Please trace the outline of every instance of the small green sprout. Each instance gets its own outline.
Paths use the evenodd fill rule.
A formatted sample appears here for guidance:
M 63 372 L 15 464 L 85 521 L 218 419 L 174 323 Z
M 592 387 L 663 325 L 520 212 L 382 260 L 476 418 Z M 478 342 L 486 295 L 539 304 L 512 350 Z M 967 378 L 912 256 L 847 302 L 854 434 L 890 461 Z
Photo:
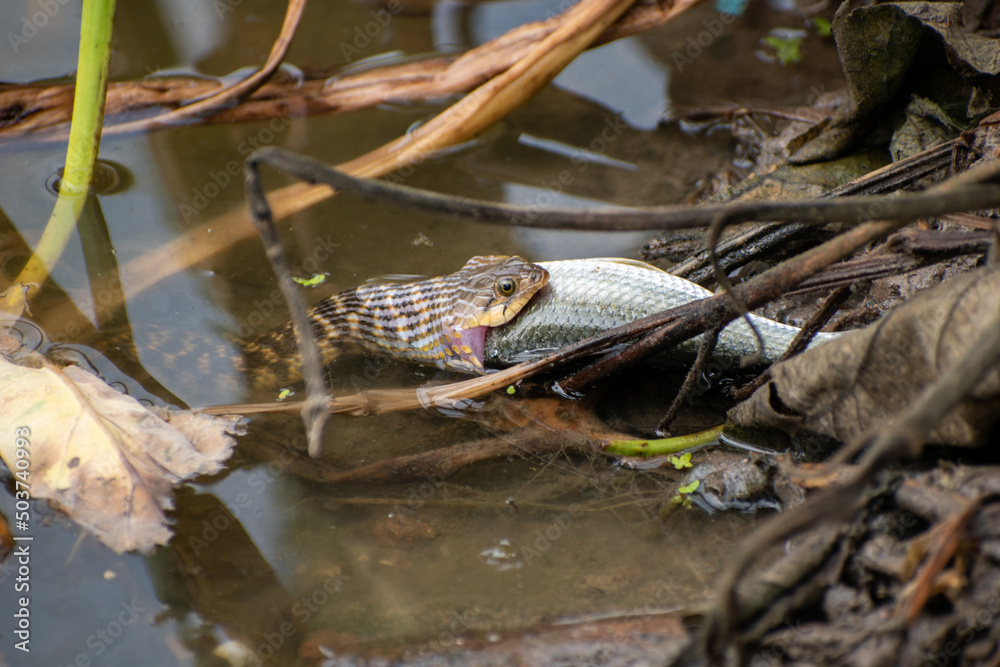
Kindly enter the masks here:
M 664 506 L 661 510 L 661 517 L 666 518 L 666 516 L 676 508 L 689 509 L 693 506 L 689 495 L 696 491 L 700 486 L 700 480 L 694 480 L 688 484 L 678 488 L 677 492 Z
M 509 395 L 514 395 L 516 392 L 514 385 L 511 385 L 506 388 L 506 393 Z
M 691 453 L 689 452 L 679 456 L 670 456 L 668 460 L 678 470 L 692 467 L 691 460 Z
M 678 493 L 682 495 L 687 495 L 692 493 L 697 490 L 700 486 L 700 480 L 695 480 L 690 483 L 684 486 L 678 488 Z
M 293 280 L 303 286 L 311 287 L 319 285 L 325 282 L 328 274 L 324 273 L 317 273 L 308 278 L 304 278 L 294 277 Z
M 831 36 L 831 22 L 828 20 L 821 17 L 814 17 L 812 22 L 816 29 L 819 36 L 823 37 L 827 37 Z
M 800 62 L 802 58 L 801 49 L 802 37 L 783 37 L 772 35 L 762 39 L 763 43 L 773 49 L 778 60 L 783 65 Z

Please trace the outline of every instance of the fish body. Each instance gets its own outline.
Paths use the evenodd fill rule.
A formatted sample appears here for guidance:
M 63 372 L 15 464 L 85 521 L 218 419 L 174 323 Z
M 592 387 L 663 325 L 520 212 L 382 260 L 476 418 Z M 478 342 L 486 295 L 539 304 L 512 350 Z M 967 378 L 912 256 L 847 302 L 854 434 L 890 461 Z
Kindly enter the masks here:
M 501 367 L 539 358 L 555 350 L 656 313 L 714 295 L 710 291 L 696 284 L 639 261 L 615 258 L 594 258 L 537 263 L 549 274 L 549 280 L 511 321 L 487 332 L 484 362 L 487 367 Z M 757 341 L 745 320 L 740 317 L 721 332 L 714 354 L 717 359 L 733 362 L 755 355 L 758 349 Z M 764 343 L 761 363 L 771 363 L 781 355 L 801 329 L 752 314 L 750 318 L 760 333 Z M 697 352 L 700 336 L 684 342 L 670 353 L 676 358 L 689 359 Z M 820 333 L 812 340 L 814 344 L 836 337 L 837 333 Z

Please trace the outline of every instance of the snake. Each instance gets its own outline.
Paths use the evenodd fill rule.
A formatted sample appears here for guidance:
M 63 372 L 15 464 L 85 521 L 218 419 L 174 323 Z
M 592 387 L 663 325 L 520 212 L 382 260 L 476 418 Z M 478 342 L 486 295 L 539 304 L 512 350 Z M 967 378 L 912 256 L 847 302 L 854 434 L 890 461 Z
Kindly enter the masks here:
M 350 347 L 376 352 L 401 360 L 468 374 L 484 374 L 489 370 L 539 358 L 559 348 L 653 314 L 714 294 L 709 290 L 643 262 L 617 258 L 596 258 L 532 263 L 519 256 L 474 256 L 456 273 L 417 282 L 369 284 L 346 290 L 320 301 L 307 312 L 325 364 Z M 270 389 L 301 379 L 301 359 L 291 321 L 259 336 L 242 342 L 244 363 L 256 387 Z M 739 319 L 721 331 L 714 355 L 728 363 L 757 354 L 757 341 L 746 320 Z M 760 333 L 765 347 L 759 361 L 767 364 L 777 359 L 801 329 L 752 314 L 748 318 Z M 692 358 L 698 346 L 698 336 L 674 348 L 673 356 Z M 812 344 L 835 338 L 837 334 L 819 333 Z
M 398 360 L 465 374 L 479 375 L 522 362 L 536 360 L 555 350 L 662 311 L 714 295 L 708 289 L 643 262 L 616 257 L 531 262 L 519 256 L 488 255 L 472 257 L 455 273 L 414 282 L 376 282 L 348 289 L 321 300 L 308 310 L 307 316 L 324 364 L 330 364 L 346 351 L 368 351 Z M 229 345 L 194 335 L 179 338 L 171 331 L 154 327 L 140 349 L 158 358 L 160 367 L 195 370 L 214 378 L 208 385 L 228 392 L 239 375 L 255 390 L 269 393 L 302 380 L 302 359 L 293 323 L 287 322 L 257 336 L 229 339 Z M 777 360 L 801 329 L 750 313 L 748 319 L 762 336 L 763 348 L 759 356 L 757 340 L 745 319 L 737 319 L 722 330 L 712 357 L 729 367 L 753 357 L 761 366 Z M 82 347 L 83 362 L 99 374 L 121 378 L 123 373 L 110 371 L 115 365 L 93 348 Z M 690 361 L 696 354 L 700 336 L 675 346 L 658 358 L 669 363 Z M 809 345 L 818 345 L 841 334 L 817 333 Z M 105 348 L 119 353 L 129 348 L 113 337 Z
M 548 281 L 549 275 L 545 269 L 518 256 L 489 256 L 474 256 L 456 273 L 411 283 L 385 283 L 367 284 L 340 292 L 319 302 L 307 311 L 307 318 L 318 342 L 323 363 L 330 363 L 346 350 L 353 348 L 384 354 L 395 359 L 468 374 L 481 374 L 487 371 L 483 364 L 487 331 L 510 322 Z M 243 364 L 257 388 L 272 388 L 301 380 L 302 357 L 298 347 L 293 324 L 289 322 L 258 336 L 242 341 Z

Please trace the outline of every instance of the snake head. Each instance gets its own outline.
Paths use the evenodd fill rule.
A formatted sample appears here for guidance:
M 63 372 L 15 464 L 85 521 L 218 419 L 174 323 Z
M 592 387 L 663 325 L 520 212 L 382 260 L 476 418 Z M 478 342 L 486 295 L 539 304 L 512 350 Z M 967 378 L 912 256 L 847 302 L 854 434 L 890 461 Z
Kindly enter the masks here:
M 502 326 L 512 320 L 540 289 L 548 282 L 549 274 L 545 269 L 518 256 L 477 256 L 469 260 L 461 270 L 454 274 L 453 306 L 444 326 L 445 332 L 451 339 L 449 358 L 445 360 L 444 366 L 467 372 L 483 373 L 482 359 L 484 354 L 486 333 L 489 328 Z

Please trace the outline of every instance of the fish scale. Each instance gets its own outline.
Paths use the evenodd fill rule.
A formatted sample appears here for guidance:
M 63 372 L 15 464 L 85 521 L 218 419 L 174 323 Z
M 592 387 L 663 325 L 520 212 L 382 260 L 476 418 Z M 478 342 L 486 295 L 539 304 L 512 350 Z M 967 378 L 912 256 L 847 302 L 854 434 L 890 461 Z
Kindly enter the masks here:
M 549 282 L 510 323 L 488 332 L 484 362 L 488 366 L 506 366 L 539 358 L 552 351 L 653 314 L 713 295 L 710 291 L 694 283 L 638 261 L 613 258 L 597 258 L 538 263 L 550 274 Z M 756 339 L 747 323 L 741 318 L 728 325 L 721 333 L 714 354 L 715 358 L 732 363 L 755 354 L 758 348 Z M 762 363 L 771 363 L 783 353 L 801 329 L 752 314 L 750 318 L 760 333 L 764 343 Z M 670 354 L 685 360 L 696 354 L 700 336 L 678 345 Z M 812 345 L 837 337 L 838 333 L 819 333 L 813 338 Z

